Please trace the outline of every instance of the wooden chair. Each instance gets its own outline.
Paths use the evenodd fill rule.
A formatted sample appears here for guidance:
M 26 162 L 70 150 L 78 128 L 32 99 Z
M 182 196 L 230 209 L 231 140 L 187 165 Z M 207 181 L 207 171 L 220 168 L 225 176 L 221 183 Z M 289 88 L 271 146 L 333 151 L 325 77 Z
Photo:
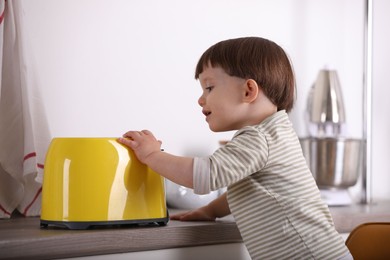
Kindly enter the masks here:
M 362 259 L 367 260 L 386 259 L 390 259 L 390 222 L 368 222 L 355 227 L 349 235 L 346 241 L 346 246 L 349 248 L 350 252 L 354 258 L 354 260 L 358 260 Z

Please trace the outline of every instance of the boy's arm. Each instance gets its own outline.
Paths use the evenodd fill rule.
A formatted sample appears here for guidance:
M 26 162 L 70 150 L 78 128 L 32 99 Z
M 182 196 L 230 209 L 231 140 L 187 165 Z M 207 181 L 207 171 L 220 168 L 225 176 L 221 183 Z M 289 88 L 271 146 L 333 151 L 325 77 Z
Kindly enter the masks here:
M 150 155 L 146 163 L 151 169 L 168 179 L 178 184 L 193 189 L 193 158 L 176 156 L 171 154 L 159 151 Z
M 175 156 L 161 151 L 161 141 L 157 140 L 150 131 L 146 130 L 141 131 L 130 131 L 123 135 L 123 138 L 118 138 L 118 142 L 119 142 L 131 148 L 134 152 L 139 160 L 164 177 L 178 184 L 191 188 L 193 188 L 193 166 L 194 162 L 193 158 Z M 225 193 L 205 206 L 193 211 L 172 216 L 172 219 L 189 220 L 214 220 L 230 214 L 230 211 L 227 200 L 227 194 Z
M 190 221 L 195 220 L 212 221 L 217 218 L 221 218 L 230 214 L 231 213 L 228 205 L 227 198 L 227 193 L 225 193 L 214 200 L 207 205 L 192 211 L 184 212 L 172 215 L 171 218 L 173 220 Z
M 118 138 L 118 142 L 119 142 L 131 148 L 139 160 L 143 163 L 147 165 L 156 172 L 168 179 L 178 184 L 189 188 L 193 188 L 193 158 L 176 156 L 161 151 L 161 141 L 157 140 L 150 131 L 145 130 L 141 131 L 130 131 L 123 135 L 123 138 Z

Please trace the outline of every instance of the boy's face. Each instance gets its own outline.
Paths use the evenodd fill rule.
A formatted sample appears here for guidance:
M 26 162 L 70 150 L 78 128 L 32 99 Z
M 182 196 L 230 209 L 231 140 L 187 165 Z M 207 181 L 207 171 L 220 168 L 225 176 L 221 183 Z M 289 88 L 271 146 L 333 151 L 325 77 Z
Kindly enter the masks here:
M 245 110 L 245 103 L 243 99 L 245 95 L 245 88 L 246 80 L 241 78 L 229 76 L 222 68 L 207 66 L 199 76 L 199 79 L 203 92 L 198 101 L 199 105 L 202 107 L 202 111 L 205 116 L 211 130 L 215 132 L 227 131 L 239 129 L 246 125 Z

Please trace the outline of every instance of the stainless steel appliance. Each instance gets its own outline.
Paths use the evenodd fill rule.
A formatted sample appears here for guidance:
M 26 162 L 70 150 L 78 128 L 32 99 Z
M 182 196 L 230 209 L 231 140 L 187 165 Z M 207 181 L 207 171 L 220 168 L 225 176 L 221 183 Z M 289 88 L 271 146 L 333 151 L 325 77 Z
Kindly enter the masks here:
M 353 203 L 347 189 L 356 184 L 362 170 L 362 151 L 363 145 L 362 140 L 346 137 L 346 118 L 343 98 L 340 83 L 337 72 L 334 70 L 324 69 L 320 71 L 314 84 L 310 91 L 307 103 L 307 125 L 309 132 L 309 137 L 300 138 L 301 145 L 304 155 L 325 201 L 330 205 L 345 205 Z

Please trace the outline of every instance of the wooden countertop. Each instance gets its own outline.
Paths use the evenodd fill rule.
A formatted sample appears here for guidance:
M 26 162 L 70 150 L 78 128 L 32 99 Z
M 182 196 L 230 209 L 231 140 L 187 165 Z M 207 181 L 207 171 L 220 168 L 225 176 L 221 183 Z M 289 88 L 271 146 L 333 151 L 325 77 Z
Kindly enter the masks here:
M 219 220 L 215 222 L 183 222 L 170 220 L 167 225 L 162 227 L 156 226 L 144 226 L 140 227 L 136 226 L 124 227 L 100 227 L 88 230 L 69 230 L 60 228 L 52 227 L 45 229 L 40 229 L 40 219 L 37 217 L 27 218 L 20 217 L 12 219 L 6 219 L 0 220 L 0 259 L 47 259 L 106 254 L 130 252 L 203 245 L 241 242 L 241 237 L 234 221 L 230 217 L 226 220 Z M 169 210 L 171 214 L 178 210 Z
M 385 201 L 387 202 L 373 203 L 365 205 L 360 204 L 356 204 L 348 206 L 333 207 L 329 207 L 337 230 L 340 233 L 349 233 L 357 226 L 364 223 L 369 222 L 390 222 L 390 201 Z
M 0 220 L 0 259 L 46 259 L 119 253 L 160 249 L 229 243 L 242 242 L 241 237 L 233 218 L 230 216 L 214 222 L 189 222 L 169 221 L 168 225 L 163 227 L 122 227 L 100 228 L 89 230 L 69 230 L 52 227 L 45 229 L 40 229 L 39 218 L 26 218 L 20 217 Z M 355 205 L 344 207 L 330 207 L 336 228 L 341 233 L 348 233 L 359 224 L 366 222 L 390 222 L 390 202 L 366 205 Z M 171 215 L 179 210 L 170 210 Z

